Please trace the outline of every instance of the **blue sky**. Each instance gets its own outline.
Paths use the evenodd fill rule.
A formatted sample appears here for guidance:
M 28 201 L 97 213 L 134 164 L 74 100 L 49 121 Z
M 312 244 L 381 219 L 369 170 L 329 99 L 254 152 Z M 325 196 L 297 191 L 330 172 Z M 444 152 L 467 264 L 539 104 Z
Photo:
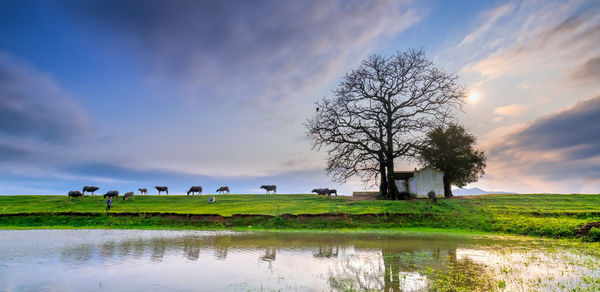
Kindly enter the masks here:
M 371 54 L 387 54 L 412 48 L 423 48 L 436 65 L 460 76 L 460 81 L 479 97 L 466 103 L 458 120 L 479 138 L 479 147 L 489 153 L 487 175 L 472 185 L 486 189 L 525 192 L 600 192 L 600 6 L 597 1 L 185 1 L 9 1 L 0 1 L 0 194 L 62 194 L 89 184 L 124 191 L 167 184 L 175 194 L 194 184 L 209 190 L 228 184 L 234 193 L 258 193 L 261 184 L 276 184 L 282 193 L 306 192 L 316 187 L 336 187 L 345 193 L 364 188 L 357 178 L 343 185 L 331 182 L 324 172 L 324 153 L 312 150 L 301 123 L 313 113 L 315 100 L 329 95 L 346 73 Z M 415 168 L 414 164 L 398 161 L 398 168 Z

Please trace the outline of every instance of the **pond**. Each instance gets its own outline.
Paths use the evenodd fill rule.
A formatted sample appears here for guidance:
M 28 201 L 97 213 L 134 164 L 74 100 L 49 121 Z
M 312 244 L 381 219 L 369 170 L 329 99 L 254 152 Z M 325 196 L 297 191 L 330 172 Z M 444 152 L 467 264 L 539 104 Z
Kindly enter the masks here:
M 0 230 L 0 291 L 38 291 L 42 290 L 65 291 L 258 291 L 331 291 L 366 290 L 411 291 L 444 290 L 461 287 L 467 290 L 500 290 L 513 291 L 589 289 L 595 291 L 600 288 L 600 255 L 588 244 L 513 237 L 462 236 L 397 233 L 254 232 L 165 231 L 157 230 Z

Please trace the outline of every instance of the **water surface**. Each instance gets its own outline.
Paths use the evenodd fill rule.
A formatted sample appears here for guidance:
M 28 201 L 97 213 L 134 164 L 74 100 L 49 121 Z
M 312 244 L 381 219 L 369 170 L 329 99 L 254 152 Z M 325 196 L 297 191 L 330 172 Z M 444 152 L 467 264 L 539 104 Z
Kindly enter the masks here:
M 414 291 L 443 290 L 460 287 L 470 290 L 504 289 L 508 291 L 565 290 L 576 288 L 600 289 L 600 256 L 584 245 L 536 239 L 370 233 L 230 232 L 131 230 L 0 230 L 0 291 L 88 291 L 92 290 L 105 291 L 248 291 L 295 290 L 300 291 L 363 290 Z

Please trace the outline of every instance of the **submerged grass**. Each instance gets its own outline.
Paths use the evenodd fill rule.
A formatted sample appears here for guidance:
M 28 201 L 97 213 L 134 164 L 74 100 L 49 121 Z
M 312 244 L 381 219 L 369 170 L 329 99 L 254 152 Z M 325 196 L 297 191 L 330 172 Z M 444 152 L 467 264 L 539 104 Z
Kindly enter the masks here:
M 89 228 L 194 229 L 311 229 L 342 229 L 363 230 L 412 228 L 426 228 L 527 235 L 557 238 L 575 238 L 575 230 L 586 223 L 600 221 L 600 195 L 572 194 L 548 194 L 486 195 L 439 200 L 437 204 L 426 200 L 396 201 L 379 200 L 355 201 L 345 197 L 319 197 L 314 195 L 299 194 L 295 195 L 218 195 L 216 204 L 207 204 L 208 196 L 138 196 L 132 201 L 115 200 L 110 214 L 125 212 L 140 214 L 136 216 L 115 216 L 105 213 L 105 201 L 100 195 L 70 200 L 65 196 L 0 196 L 0 228 L 58 228 L 62 227 Z M 214 214 L 229 216 L 236 214 L 259 215 L 269 215 L 274 217 L 244 217 L 219 222 L 212 220 L 187 220 L 187 216 L 195 214 Z M 281 214 L 320 214 L 325 213 L 349 213 L 348 220 L 320 218 L 303 220 L 282 217 Z M 178 218 L 145 215 L 154 212 L 165 212 L 185 215 Z M 597 230 L 593 228 L 586 240 L 597 242 L 600 238 Z M 76 212 L 78 216 L 58 214 L 62 212 Z M 18 213 L 26 216 L 9 216 Z M 378 214 L 370 217 L 363 214 Z

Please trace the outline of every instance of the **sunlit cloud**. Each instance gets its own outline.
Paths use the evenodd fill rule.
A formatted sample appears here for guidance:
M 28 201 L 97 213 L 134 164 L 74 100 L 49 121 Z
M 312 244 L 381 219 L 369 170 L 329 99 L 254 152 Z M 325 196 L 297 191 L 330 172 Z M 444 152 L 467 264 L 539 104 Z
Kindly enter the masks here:
M 524 105 L 520 104 L 513 104 L 511 105 L 499 107 L 494 110 L 494 115 L 505 116 L 510 117 L 519 115 L 526 111 L 527 111 L 528 107 Z
M 552 182 L 569 181 L 573 184 L 569 187 L 575 191 L 575 184 L 579 190 L 585 186 L 596 182 L 600 177 L 600 137 L 594 133 L 600 133 L 600 96 L 577 104 L 573 107 L 537 119 L 527 125 L 509 129 L 499 136 L 497 132 L 492 143 L 486 145 L 489 158 L 489 173 L 499 180 L 522 181 L 536 181 L 540 183 L 528 189 L 541 191 L 549 189 L 542 182 Z

